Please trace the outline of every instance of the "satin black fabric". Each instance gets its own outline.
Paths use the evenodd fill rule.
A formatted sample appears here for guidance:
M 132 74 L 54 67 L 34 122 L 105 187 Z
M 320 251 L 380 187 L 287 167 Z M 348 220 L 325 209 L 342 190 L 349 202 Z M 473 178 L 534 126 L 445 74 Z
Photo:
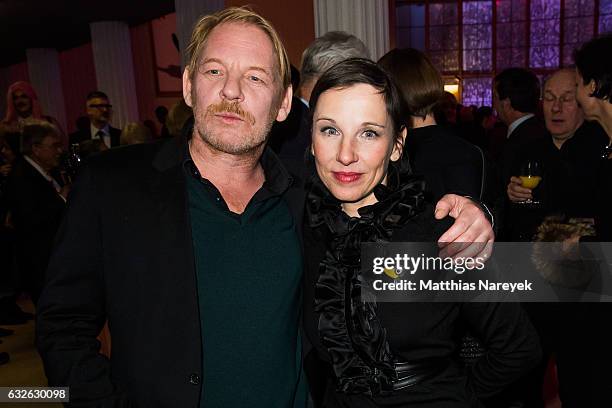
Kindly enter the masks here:
M 422 182 L 408 175 L 399 174 L 391 167 L 388 186 L 377 186 L 375 192 L 379 203 L 359 209 L 360 218 L 351 218 L 342 212 L 341 205 L 316 178 L 310 185 L 307 198 L 304 231 L 305 254 L 304 321 L 305 331 L 313 347 L 306 364 L 314 403 L 320 407 L 479 407 L 479 398 L 486 398 L 498 392 L 531 368 L 540 358 L 539 342 L 533 328 L 518 304 L 465 303 L 378 303 L 368 294 L 368 302 L 362 302 L 362 288 L 357 273 L 360 267 L 359 245 L 364 242 L 434 242 L 451 225 L 451 220 L 435 221 L 432 208 L 423 201 Z M 424 363 L 448 358 L 448 366 L 428 380 L 401 390 L 389 391 L 387 386 L 395 379 L 392 364 L 396 362 Z M 459 338 L 466 326 L 485 343 L 487 353 L 467 370 L 458 363 Z

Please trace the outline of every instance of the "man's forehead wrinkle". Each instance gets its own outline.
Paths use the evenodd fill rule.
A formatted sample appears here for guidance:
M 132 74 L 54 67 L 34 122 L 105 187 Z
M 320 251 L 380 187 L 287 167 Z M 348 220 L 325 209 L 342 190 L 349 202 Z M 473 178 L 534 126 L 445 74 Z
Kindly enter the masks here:
M 260 28 L 251 24 L 240 22 L 227 22 L 221 24 L 213 29 L 203 45 L 199 63 L 200 65 L 206 60 L 210 58 L 216 58 L 222 63 L 228 63 L 221 57 L 228 51 L 228 43 L 232 42 L 232 47 L 235 51 L 236 48 L 247 51 L 244 55 L 241 55 L 237 61 L 244 65 L 253 66 L 258 66 L 266 69 L 271 72 L 276 65 L 274 45 L 266 32 Z M 252 45 L 258 35 L 263 37 L 266 41 L 257 41 L 257 46 Z M 246 30 L 251 31 L 251 35 L 243 35 Z M 270 59 L 264 64 L 260 61 L 264 59 Z M 269 57 L 264 54 L 269 52 Z
M 245 61 L 239 60 L 231 61 L 229 64 L 221 59 L 210 56 L 212 57 L 207 57 L 198 65 L 202 66 L 203 65 L 216 63 L 221 65 L 233 67 L 237 65 L 245 70 L 255 70 L 265 72 L 266 74 L 270 74 L 274 68 L 272 66 L 268 66 L 261 64 L 253 64 L 249 65 L 250 61 Z
M 545 90 L 551 86 L 551 84 L 555 84 L 559 86 L 575 87 L 576 80 L 574 71 L 563 70 L 552 74 L 544 83 L 544 88 Z

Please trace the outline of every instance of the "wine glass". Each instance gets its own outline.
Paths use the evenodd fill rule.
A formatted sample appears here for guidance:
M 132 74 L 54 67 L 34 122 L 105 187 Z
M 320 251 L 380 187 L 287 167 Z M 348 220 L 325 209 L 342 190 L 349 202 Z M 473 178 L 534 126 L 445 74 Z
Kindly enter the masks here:
M 527 160 L 521 167 L 519 177 L 522 182 L 522 187 L 528 188 L 534 190 L 539 184 L 542 179 L 542 173 L 541 166 L 539 162 L 534 160 Z M 528 199 L 520 203 L 527 204 L 532 204 L 536 205 L 541 203 L 535 199 Z

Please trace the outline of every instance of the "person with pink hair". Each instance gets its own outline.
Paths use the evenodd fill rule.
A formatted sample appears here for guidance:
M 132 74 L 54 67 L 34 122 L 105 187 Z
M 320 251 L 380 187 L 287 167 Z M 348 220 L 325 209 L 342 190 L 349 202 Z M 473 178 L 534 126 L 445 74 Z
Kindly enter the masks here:
M 56 127 L 62 135 L 63 133 L 57 121 L 53 118 L 43 114 L 41 105 L 35 90 L 31 84 L 25 81 L 17 81 L 8 87 L 7 95 L 6 114 L 2 123 L 6 125 L 12 132 L 20 132 L 27 122 L 38 121 L 45 121 L 50 123 Z

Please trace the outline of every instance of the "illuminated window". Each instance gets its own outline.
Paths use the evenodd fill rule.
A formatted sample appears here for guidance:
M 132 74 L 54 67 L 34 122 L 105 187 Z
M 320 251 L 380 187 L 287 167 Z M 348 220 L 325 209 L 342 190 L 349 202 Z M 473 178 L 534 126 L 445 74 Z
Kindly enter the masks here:
M 563 42 L 562 55 L 562 65 L 568 66 L 573 64 L 573 51 L 578 48 L 585 42 L 592 38 L 594 34 L 594 0 L 564 0 Z
M 427 48 L 433 63 L 443 72 L 454 72 L 459 71 L 459 36 L 458 13 L 458 6 L 456 2 L 448 2 L 446 3 L 433 3 L 429 4 L 429 42 Z
M 560 12 L 560 2 L 557 0 L 531 0 L 531 7 L 530 38 L 530 50 L 529 55 L 531 68 L 557 68 L 560 64 L 559 58 L 560 54 L 559 42 Z
M 510 67 L 528 67 L 541 77 L 563 66 L 572 65 L 573 51 L 595 35 L 612 32 L 612 0 L 420 0 L 396 0 L 396 43 L 399 48 L 410 47 L 425 51 L 445 77 L 458 77 L 461 81 L 461 100 L 466 105 L 491 105 L 491 94 L 492 78 L 504 69 Z
M 496 4 L 496 70 L 500 71 L 506 68 L 514 66 L 526 66 L 527 60 L 527 54 L 526 50 L 527 42 L 527 10 L 525 1 L 515 0 L 498 0 Z
M 485 77 L 483 78 L 466 78 L 463 80 L 462 103 L 467 106 L 475 105 L 476 106 L 491 106 L 492 96 L 492 77 Z
M 463 16 L 463 71 L 482 71 L 489 72 L 493 69 L 492 56 L 492 5 L 491 1 L 464 1 L 462 6 Z
M 598 33 L 612 33 L 612 0 L 600 0 L 599 15 L 599 27 Z

